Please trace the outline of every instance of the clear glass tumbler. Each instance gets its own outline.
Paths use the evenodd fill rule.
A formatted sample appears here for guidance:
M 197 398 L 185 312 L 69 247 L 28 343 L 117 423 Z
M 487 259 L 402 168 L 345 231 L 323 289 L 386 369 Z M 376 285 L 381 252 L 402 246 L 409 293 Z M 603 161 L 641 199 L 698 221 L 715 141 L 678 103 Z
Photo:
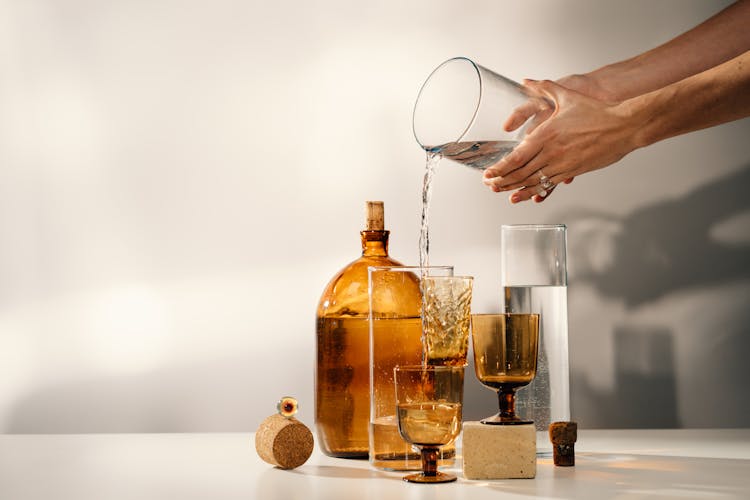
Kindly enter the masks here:
M 502 225 L 501 230 L 501 283 L 504 295 L 503 313 L 540 314 L 538 359 L 536 377 L 527 387 L 519 391 L 516 400 L 516 408 L 519 413 L 534 421 L 538 432 L 537 445 L 538 454 L 552 452 L 548 437 L 548 427 L 551 422 L 570 420 L 567 299 L 566 242 L 566 225 Z
M 413 112 L 413 130 L 417 142 L 426 151 L 480 170 L 494 164 L 511 151 L 522 139 L 531 126 L 549 116 L 555 108 L 554 103 L 534 93 L 529 89 L 464 57 L 456 57 L 443 62 L 432 72 L 424 83 L 418 95 Z
M 449 266 L 412 267 L 406 266 L 368 267 L 370 347 L 370 401 L 369 458 L 372 465 L 378 468 L 390 470 L 419 470 L 421 466 L 420 454 L 414 451 L 410 445 L 401 438 L 398 430 L 394 389 L 393 370 L 396 365 L 419 365 L 423 363 L 422 322 L 422 278 L 429 276 L 453 276 L 453 268 Z M 455 452 L 455 446 L 443 447 L 443 457 L 452 463 Z

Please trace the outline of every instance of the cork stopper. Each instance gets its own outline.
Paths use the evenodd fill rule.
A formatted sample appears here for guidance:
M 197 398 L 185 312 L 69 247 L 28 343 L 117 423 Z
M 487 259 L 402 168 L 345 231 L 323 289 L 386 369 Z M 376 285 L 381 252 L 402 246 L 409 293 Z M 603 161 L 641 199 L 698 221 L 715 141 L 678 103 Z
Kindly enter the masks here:
M 574 449 L 577 438 L 577 422 L 553 422 L 549 427 L 550 439 L 553 445 L 553 456 L 554 464 L 558 466 L 575 466 L 575 453 Z
M 381 201 L 366 201 L 366 226 L 365 230 L 370 231 L 384 231 L 384 203 Z
M 255 446 L 258 454 L 265 462 L 283 469 L 293 469 L 305 463 L 312 454 L 314 441 L 311 430 L 294 417 L 286 417 L 281 414 L 274 414 L 265 419 L 261 424 L 256 432 L 255 439 Z

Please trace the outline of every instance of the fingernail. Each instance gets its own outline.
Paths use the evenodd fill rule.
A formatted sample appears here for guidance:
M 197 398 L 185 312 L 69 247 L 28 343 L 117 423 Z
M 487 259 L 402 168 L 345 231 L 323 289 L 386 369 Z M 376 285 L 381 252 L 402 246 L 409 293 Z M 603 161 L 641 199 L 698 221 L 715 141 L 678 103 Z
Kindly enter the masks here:
M 516 203 L 520 201 L 521 201 L 521 197 L 518 193 L 514 193 L 510 198 L 511 203 Z

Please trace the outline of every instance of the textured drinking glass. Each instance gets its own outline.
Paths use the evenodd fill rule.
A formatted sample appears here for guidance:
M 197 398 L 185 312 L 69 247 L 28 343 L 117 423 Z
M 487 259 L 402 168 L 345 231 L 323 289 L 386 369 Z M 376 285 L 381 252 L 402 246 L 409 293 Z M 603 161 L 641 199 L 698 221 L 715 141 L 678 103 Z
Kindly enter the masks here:
M 401 266 L 372 267 L 368 269 L 369 318 L 370 338 L 370 401 L 369 428 L 369 459 L 371 464 L 378 468 L 390 470 L 419 470 L 421 466 L 419 454 L 414 452 L 411 446 L 402 439 L 398 431 L 394 391 L 393 370 L 396 365 L 418 365 L 423 363 L 422 324 L 422 278 L 437 276 L 452 276 L 453 268 L 449 266 L 432 266 L 424 268 Z M 455 454 L 455 447 L 444 449 L 443 458 L 452 461 Z
M 429 276 L 423 278 L 423 337 L 426 364 L 439 365 L 466 366 L 467 362 L 468 341 L 471 324 L 471 306 L 473 277 L 467 276 Z
M 516 408 L 519 413 L 534 421 L 538 432 L 537 447 L 538 452 L 552 451 L 547 436 L 548 426 L 552 421 L 570 421 L 568 345 L 566 248 L 566 227 L 562 225 L 503 225 L 501 229 L 501 283 L 504 292 L 503 311 L 507 313 L 539 314 L 540 318 L 537 372 L 535 379 L 516 396 Z
M 475 373 L 482 384 L 498 392 L 499 411 L 496 415 L 483 419 L 481 423 L 497 425 L 528 424 L 533 422 L 520 418 L 515 412 L 515 396 L 516 390 L 530 383 L 536 375 L 539 331 L 539 314 L 522 314 L 507 313 L 503 314 L 476 314 L 472 316 L 472 334 L 475 368 Z
M 554 108 L 554 104 L 546 99 L 534 94 L 531 90 L 464 57 L 457 57 L 445 61 L 432 72 L 424 83 L 418 95 L 413 113 L 413 129 L 415 137 L 420 146 L 427 151 L 480 170 L 495 163 L 511 151 L 523 138 L 530 126 L 546 118 Z M 506 122 L 512 115 L 520 121 L 510 128 Z
M 403 439 L 420 450 L 421 460 L 421 473 L 404 476 L 404 481 L 422 483 L 439 483 L 455 481 L 457 476 L 437 471 L 440 447 L 453 442 L 461 431 L 464 370 L 464 366 L 417 366 L 398 366 L 394 368 L 395 394 L 396 409 L 398 418 L 398 431 Z

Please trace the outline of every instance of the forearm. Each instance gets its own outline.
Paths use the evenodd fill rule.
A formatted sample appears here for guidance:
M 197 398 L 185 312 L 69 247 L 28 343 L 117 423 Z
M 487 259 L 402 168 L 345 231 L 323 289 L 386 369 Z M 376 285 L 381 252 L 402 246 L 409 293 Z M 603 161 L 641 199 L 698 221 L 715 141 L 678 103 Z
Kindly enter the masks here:
M 658 89 L 696 74 L 729 60 L 750 49 L 750 0 L 740 0 L 699 25 L 664 44 L 632 58 L 600 68 L 585 75 L 599 91 L 598 97 L 611 102 L 628 99 Z
M 625 101 L 619 105 L 624 113 L 630 117 L 628 121 L 636 126 L 637 132 L 633 138 L 635 147 L 643 147 L 671 137 L 750 116 L 750 50 L 718 66 L 660 89 Z

